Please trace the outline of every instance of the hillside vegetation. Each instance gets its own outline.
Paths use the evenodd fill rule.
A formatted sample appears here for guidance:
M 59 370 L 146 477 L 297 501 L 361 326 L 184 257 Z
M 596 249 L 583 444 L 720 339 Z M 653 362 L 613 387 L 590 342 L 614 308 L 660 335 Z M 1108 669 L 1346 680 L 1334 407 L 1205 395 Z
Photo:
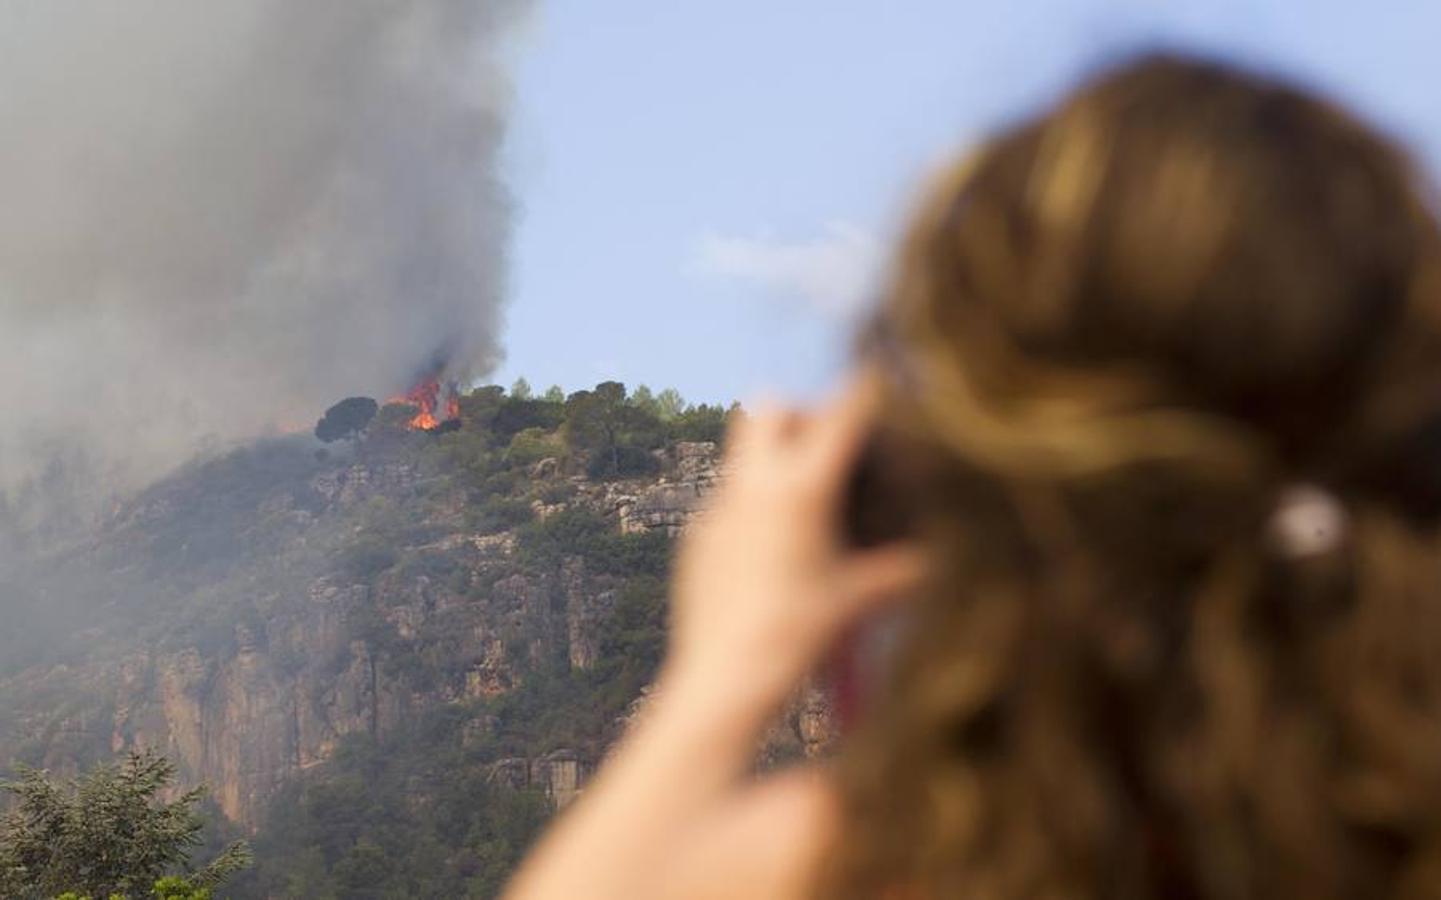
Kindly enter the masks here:
M 386 405 L 357 432 L 332 419 L 324 446 L 308 434 L 268 440 L 195 463 L 125 504 L 85 541 L 9 575 L 18 623 L 0 636 L 0 761 L 72 773 L 140 747 L 155 747 L 175 760 L 186 783 L 209 783 L 213 845 L 249 837 L 257 863 L 226 890 L 236 897 L 491 897 L 544 820 L 578 793 L 654 677 L 665 629 L 665 585 L 675 536 L 715 480 L 727 411 L 609 382 L 571 395 L 487 386 L 459 397 L 459 420 L 428 432 L 408 429 L 414 408 Z M 824 737 L 825 713 L 812 704 L 795 708 L 764 751 L 771 759 L 808 752 Z

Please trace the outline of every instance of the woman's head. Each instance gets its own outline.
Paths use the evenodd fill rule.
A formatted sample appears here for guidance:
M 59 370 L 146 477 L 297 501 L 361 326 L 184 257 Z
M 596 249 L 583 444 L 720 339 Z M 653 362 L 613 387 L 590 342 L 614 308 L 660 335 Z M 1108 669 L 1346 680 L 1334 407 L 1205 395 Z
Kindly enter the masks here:
M 1429 199 L 1404 154 L 1342 111 L 1293 88 L 1210 63 L 1155 56 L 1118 69 L 1081 88 L 1048 114 L 1002 134 L 937 183 L 902 250 L 892 288 L 866 344 L 891 389 L 883 430 L 890 487 L 936 555 L 939 570 L 883 701 L 857 736 L 841 770 L 852 822 L 837 852 L 832 897 L 909 884 L 922 896 L 1441 896 L 1441 570 L 1433 537 L 1441 503 L 1441 251 Z M 1340 511 L 1346 532 L 1318 553 L 1299 557 L 1270 527 L 1299 483 Z

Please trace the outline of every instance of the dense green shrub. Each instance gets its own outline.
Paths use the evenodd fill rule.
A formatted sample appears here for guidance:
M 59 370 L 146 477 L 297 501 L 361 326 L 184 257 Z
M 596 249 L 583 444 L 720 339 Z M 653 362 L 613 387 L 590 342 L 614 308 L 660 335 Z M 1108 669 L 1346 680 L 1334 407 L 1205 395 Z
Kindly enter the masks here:
M 519 552 L 522 565 L 540 570 L 559 566 L 568 557 L 582 557 L 590 571 L 616 576 L 663 575 L 667 572 L 673 543 L 663 532 L 652 531 L 630 534 L 621 533 L 614 522 L 587 508 L 577 506 L 568 508 L 522 529 L 519 535 Z
M 260 867 L 236 883 L 237 890 L 251 896 L 374 898 L 429 897 L 494 897 L 550 813 L 548 801 L 535 791 L 515 791 L 491 782 L 486 771 L 459 743 L 465 718 L 455 709 L 438 712 L 426 726 L 383 744 L 363 735 L 345 739 L 325 774 L 291 785 L 276 798 L 267 826 L 256 843 Z
M 152 751 L 134 752 L 119 763 L 101 766 L 70 783 L 56 783 L 43 771 L 23 770 L 19 780 L 0 783 L 13 797 L 13 807 L 0 823 L 0 896 L 22 900 L 48 898 L 64 894 L 101 897 L 117 895 L 188 896 L 219 884 L 251 861 L 248 846 L 233 844 L 204 868 L 183 880 L 160 880 L 186 866 L 204 825 L 195 810 L 203 791 L 195 788 L 168 800 L 176 772 L 174 764 Z
M 479 501 L 468 506 L 466 510 L 467 522 L 470 527 L 481 533 L 492 533 L 510 529 L 528 523 L 534 519 L 535 514 L 530 502 L 523 497 L 516 497 L 499 494 L 490 494 Z
M 339 561 L 339 568 L 349 578 L 358 582 L 369 581 L 377 575 L 395 565 L 400 556 L 391 543 L 373 535 L 362 535 L 342 550 Z
M 515 434 L 511 440 L 505 455 L 508 464 L 523 466 L 529 466 L 545 458 L 561 456 L 564 451 L 563 444 L 548 430 L 536 427 L 526 429 Z

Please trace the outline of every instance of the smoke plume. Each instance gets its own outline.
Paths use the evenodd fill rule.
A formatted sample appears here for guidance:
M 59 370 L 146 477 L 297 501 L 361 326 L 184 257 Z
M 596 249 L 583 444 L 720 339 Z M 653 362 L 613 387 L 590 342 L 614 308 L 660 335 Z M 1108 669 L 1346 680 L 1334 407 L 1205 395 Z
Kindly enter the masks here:
M 497 170 L 510 93 L 498 52 L 528 4 L 521 0 L 177 0 L 14 0 L 0 7 L 0 514 L 16 518 L 30 500 L 135 487 L 205 448 L 278 428 L 308 428 L 326 405 L 346 395 L 402 392 L 418 374 L 442 362 L 459 379 L 493 367 L 512 205 Z

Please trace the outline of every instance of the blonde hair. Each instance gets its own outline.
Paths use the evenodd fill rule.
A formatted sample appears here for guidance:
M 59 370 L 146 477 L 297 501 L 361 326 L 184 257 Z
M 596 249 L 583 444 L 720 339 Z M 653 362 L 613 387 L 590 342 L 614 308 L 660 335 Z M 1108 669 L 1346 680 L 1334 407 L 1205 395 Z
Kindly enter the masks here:
M 904 245 L 867 354 L 898 379 L 878 441 L 890 499 L 933 550 L 939 569 L 880 698 L 843 753 L 838 768 L 847 821 L 817 894 L 826 897 L 1441 897 L 1441 546 L 1441 291 L 1437 291 L 1438 233 L 1421 183 L 1403 154 L 1341 110 L 1292 87 L 1206 61 L 1155 55 L 1102 75 L 1043 116 L 1000 135 L 934 187 Z M 1346 538 L 1312 559 L 1292 557 L 1267 538 L 1267 522 L 1289 484 L 1317 484 L 1346 511 Z

